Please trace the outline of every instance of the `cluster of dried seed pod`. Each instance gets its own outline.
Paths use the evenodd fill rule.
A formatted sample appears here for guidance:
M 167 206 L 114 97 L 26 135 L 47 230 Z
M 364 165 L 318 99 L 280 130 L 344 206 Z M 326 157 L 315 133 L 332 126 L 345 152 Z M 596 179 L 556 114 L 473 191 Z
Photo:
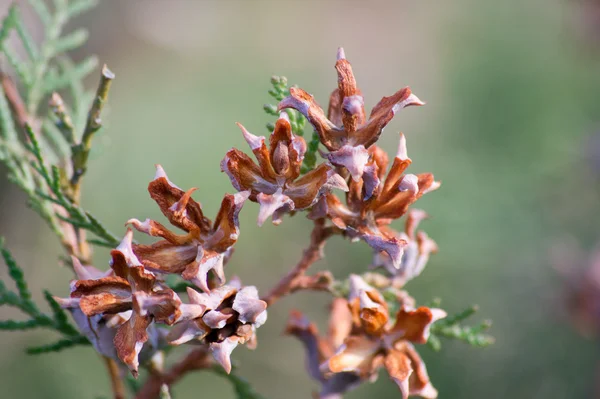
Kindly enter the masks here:
M 164 216 L 184 234 L 176 233 L 155 220 L 131 219 L 126 223 L 138 231 L 160 239 L 150 245 L 132 243 L 133 230 L 129 230 L 120 246 L 111 252 L 110 270 L 104 273 L 74 262 L 79 280 L 72 281 L 70 298 L 60 300 L 64 307 L 71 309 L 78 324 L 102 354 L 119 358 L 136 375 L 140 363 L 164 346 L 192 342 L 208 345 L 216 360 L 229 372 L 231 368 L 230 353 L 239 344 L 255 347 L 257 330 L 266 320 L 267 302 L 261 300 L 255 287 L 242 285 L 238 279 L 226 280 L 224 269 L 239 235 L 238 215 L 246 199 L 259 204 L 258 224 L 262 225 L 270 216 L 274 224 L 281 224 L 283 216 L 305 210 L 307 217 L 354 241 L 363 239 L 374 251 L 373 267 L 383 267 L 391 276 L 379 279 L 387 297 L 356 274 L 349 276 L 348 298 L 335 298 L 331 310 L 332 323 L 327 337 L 319 337 L 314 326 L 298 312 L 293 313 L 286 331 L 300 338 L 307 348 L 310 374 L 322 384 L 321 397 L 333 398 L 364 381 L 373 379 L 380 367 L 385 367 L 405 398 L 411 394 L 433 399 L 438 394 L 429 381 L 425 367 L 412 344 L 426 342 L 430 324 L 446 315 L 441 309 L 414 308 L 414 301 L 402 288 L 407 281 L 419 275 L 437 246 L 425 233 L 416 231 L 419 222 L 427 216 L 423 211 L 408 208 L 421 196 L 440 187 L 431 174 L 405 174 L 412 160 L 407 155 L 405 136 L 400 134 L 398 151 L 390 168 L 387 154 L 375 145 L 385 127 L 401 108 L 423 104 L 407 87 L 381 99 L 367 119 L 362 94 L 341 48 L 335 66 L 338 76 L 338 87 L 331 95 L 327 116 L 311 95 L 293 86 L 279 105 L 280 116 L 269 138 L 256 136 L 238 124 L 256 159 L 235 148 L 228 151 L 220 165 L 238 193 L 225 196 L 214 222 L 205 217 L 200 204 L 192 198 L 193 189 L 184 191 L 171 182 L 161 166 L 147 188 Z M 302 167 L 307 148 L 304 139 L 292 131 L 287 108 L 294 109 L 306 117 L 317 133 L 324 148 L 322 163 L 303 174 Z M 189 282 L 186 302 L 166 284 L 167 275 L 177 275 Z M 390 227 L 390 223 L 406 214 L 405 231 L 399 232 Z

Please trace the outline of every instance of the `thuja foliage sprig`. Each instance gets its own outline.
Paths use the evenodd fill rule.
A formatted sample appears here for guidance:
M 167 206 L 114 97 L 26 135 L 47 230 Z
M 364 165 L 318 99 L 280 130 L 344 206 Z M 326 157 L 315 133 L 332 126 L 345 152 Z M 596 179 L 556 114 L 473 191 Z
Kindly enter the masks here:
M 90 345 L 88 339 L 82 335 L 78 331 L 70 322 L 67 314 L 54 299 L 48 291 L 44 291 L 44 296 L 50 307 L 51 314 L 43 313 L 33 300 L 22 269 L 16 262 L 14 258 L 4 245 L 4 240 L 0 238 L 0 254 L 16 287 L 16 291 L 9 290 L 4 283 L 0 280 L 0 305 L 7 305 L 18 309 L 28 316 L 28 320 L 0 320 L 0 330 L 13 331 L 21 331 L 42 328 L 54 330 L 63 336 L 60 340 L 46 345 L 30 347 L 26 351 L 30 354 L 37 354 L 60 351 L 64 349 L 78 345 Z
M 114 76 L 105 66 L 102 71 L 101 79 L 96 94 L 84 90 L 82 80 L 98 65 L 94 56 L 76 64 L 70 61 L 65 53 L 82 45 L 87 39 L 87 31 L 80 29 L 63 35 L 63 29 L 71 19 L 95 5 L 95 1 L 83 0 L 56 0 L 52 2 L 52 12 L 46 2 L 39 0 L 30 0 L 29 3 L 44 26 L 45 37 L 41 43 L 35 43 L 23 22 L 18 5 L 12 5 L 0 29 L 0 50 L 19 78 L 19 86 L 3 72 L 0 90 L 0 161 L 7 167 L 9 180 L 22 189 L 28 196 L 28 203 L 48 224 L 64 245 L 84 260 L 89 260 L 89 252 L 85 248 L 87 242 L 108 247 L 114 247 L 119 241 L 95 218 L 79 206 L 81 179 L 86 170 L 93 136 L 101 127 L 100 114 L 107 99 L 110 84 Z M 78 234 L 80 243 L 70 242 L 64 223 L 72 226 L 75 231 L 86 230 L 95 234 L 98 238 L 87 241 Z M 19 58 L 8 41 L 11 32 L 15 32 L 26 51 L 25 59 Z M 72 98 L 69 106 L 63 100 L 58 90 L 62 90 Z M 47 107 L 41 106 L 45 98 L 50 99 L 47 113 L 39 112 Z
M 472 346 L 479 347 L 485 347 L 494 343 L 495 339 L 490 335 L 483 333 L 493 326 L 491 320 L 485 320 L 474 326 L 465 326 L 460 323 L 474 315 L 479 309 L 476 304 L 454 315 L 450 316 L 438 321 L 432 325 L 430 330 L 431 334 L 427 343 L 430 347 L 436 351 L 441 350 L 441 343 L 440 338 L 456 339 L 464 342 Z
M 94 244 L 111 248 L 119 244 L 119 239 L 111 233 L 94 217 L 75 203 L 66 193 L 65 187 L 69 187 L 65 181 L 64 175 L 58 166 L 52 165 L 50 171 L 46 165 L 37 138 L 30 125 L 26 124 L 25 129 L 29 142 L 26 147 L 36 159 L 30 163 L 34 169 L 42 178 L 46 185 L 46 190 L 39 188 L 36 190 L 36 194 L 43 199 L 59 206 L 66 211 L 67 215 L 57 212 L 56 215 L 59 219 L 79 229 L 83 229 L 93 233 L 99 238 L 87 241 Z M 84 171 L 87 156 L 80 161 L 74 161 L 74 163 L 80 162 Z M 81 147 L 81 154 L 88 151 L 85 147 Z M 78 187 L 80 174 L 76 181 L 76 185 L 70 187 Z M 74 172 L 71 183 L 78 173 Z M 80 152 L 75 152 L 75 154 L 80 154 Z

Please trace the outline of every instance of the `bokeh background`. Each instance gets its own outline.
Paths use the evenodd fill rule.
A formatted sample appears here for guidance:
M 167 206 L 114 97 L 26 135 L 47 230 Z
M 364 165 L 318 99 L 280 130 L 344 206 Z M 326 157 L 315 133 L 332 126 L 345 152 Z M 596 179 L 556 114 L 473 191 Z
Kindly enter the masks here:
M 323 105 L 336 84 L 334 65 L 337 46 L 344 46 L 370 109 L 381 97 L 407 85 L 429 105 L 405 110 L 387 127 L 380 144 L 393 155 L 399 130 L 406 134 L 413 173 L 432 171 L 443 184 L 440 190 L 420 200 L 418 206 L 433 215 L 422 226 L 441 248 L 421 277 L 406 287 L 420 302 L 442 297 L 442 307 L 453 313 L 477 302 L 482 310 L 475 318 L 492 318 L 496 345 L 481 350 L 456 342 L 445 342 L 440 354 L 419 347 L 441 398 L 598 398 L 595 386 L 600 370 L 598 340 L 581 337 L 569 321 L 562 276 L 552 268 L 552 250 L 569 240 L 589 251 L 599 238 L 600 165 L 600 1 L 532 0 L 425 2 L 395 1 L 224 1 L 104 0 L 97 9 L 73 22 L 90 29 L 91 41 L 74 55 L 75 59 L 94 53 L 116 73 L 106 118 L 109 127 L 101 133 L 84 185 L 84 204 L 113 231 L 121 234 L 126 219 L 155 217 L 160 213 L 145 191 L 157 163 L 162 163 L 172 180 L 182 187 L 200 187 L 195 196 L 213 218 L 224 192 L 233 192 L 227 177 L 219 171 L 219 162 L 228 148 L 246 146 L 234 122 L 239 121 L 256 134 L 265 134 L 269 118 L 263 111 L 271 74 L 284 75 L 313 94 Z M 88 347 L 32 358 L 22 352 L 28 344 L 52 341 L 52 333 L 0 334 L 0 384 L 4 398 L 95 398 L 110 395 L 102 362 Z M 299 308 L 324 327 L 328 296 L 302 293 L 286 299 L 269 311 L 269 322 L 259 330 L 259 347 L 255 353 L 239 347 L 232 356 L 241 363 L 240 373 L 268 398 L 307 398 L 317 386 L 304 372 L 304 353 L 298 342 L 281 334 L 289 309 Z M 256 204 L 247 204 L 241 216 L 241 236 L 226 272 L 266 291 L 298 258 L 307 239 L 311 224 L 301 216 L 286 219 L 281 226 L 255 226 Z M 48 230 L 24 204 L 22 195 L 4 181 L 0 183 L 0 231 L 28 274 L 34 293 L 46 288 L 58 295 L 67 295 L 69 272 L 58 267 L 59 246 Z M 326 257 L 315 269 L 329 269 L 338 277 L 363 270 L 370 261 L 369 247 L 334 238 L 326 248 Z M 201 397 L 234 398 L 230 386 L 216 375 L 198 372 L 187 377 L 173 390 L 177 399 Z M 346 397 L 399 397 L 395 386 L 383 374 L 376 384 L 366 384 Z M 107 265 L 107 252 L 96 251 L 96 265 Z M 16 315 L 0 308 L 0 319 Z M 2 0 L 0 9 L 4 15 L 9 2 Z

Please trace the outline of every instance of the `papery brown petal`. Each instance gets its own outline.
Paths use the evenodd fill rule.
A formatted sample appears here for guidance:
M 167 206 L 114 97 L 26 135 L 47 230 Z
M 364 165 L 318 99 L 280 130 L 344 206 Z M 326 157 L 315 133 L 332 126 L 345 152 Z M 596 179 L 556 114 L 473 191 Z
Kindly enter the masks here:
M 131 241 L 126 239 L 116 249 L 111 251 L 111 258 L 110 265 L 116 276 L 120 277 L 128 281 L 131 286 L 133 292 L 138 290 L 148 292 L 152 290 L 156 281 L 156 277 L 150 272 L 145 270 L 141 263 L 135 255 L 131 247 Z M 128 230 L 128 233 L 126 237 L 130 235 L 131 230 Z
M 435 181 L 433 174 L 429 173 L 425 173 L 417 175 L 418 179 L 419 194 L 418 195 L 419 199 L 423 195 L 427 193 L 435 190 L 440 187 L 440 183 Z
M 237 289 L 229 285 L 225 285 L 212 290 L 208 293 L 200 293 L 193 289 L 188 287 L 187 291 L 190 302 L 197 305 L 203 305 L 207 310 L 211 310 L 218 309 L 222 303 L 233 296 L 237 293 Z
M 383 188 L 382 195 L 387 197 L 381 199 L 384 201 L 387 199 L 388 192 L 389 193 L 393 192 L 395 188 L 398 184 L 402 175 L 411 163 L 411 159 L 408 157 L 406 147 L 406 140 L 404 134 L 400 133 L 399 148 L 396 156 L 394 159 L 392 166 L 385 179 Z
M 283 193 L 291 199 L 294 203 L 296 210 L 301 210 L 310 207 L 316 202 L 323 186 L 327 183 L 329 176 L 330 166 L 321 163 L 319 166 L 304 175 L 295 181 L 288 184 Z
M 257 221 L 258 226 L 262 226 L 267 219 L 275 214 L 276 211 L 281 210 L 284 212 L 294 210 L 295 206 L 294 202 L 291 198 L 282 193 L 281 187 L 274 193 L 269 195 L 261 193 L 257 195 L 257 201 L 260 205 Z M 281 221 L 280 215 L 272 220 L 275 225 L 276 224 Z
M 229 319 L 233 317 L 233 313 L 226 313 L 214 310 L 210 310 L 205 313 L 202 319 L 205 324 L 212 329 L 216 329 L 223 328 L 226 324 Z
M 375 219 L 398 219 L 408 211 L 408 207 L 418 199 L 421 195 L 419 190 L 417 176 L 410 174 L 408 174 L 403 176 L 395 192 L 391 191 L 384 196 L 379 196 L 376 203 L 370 207 L 375 210 Z
M 390 350 L 386 356 L 384 361 L 384 365 L 391 379 L 398 385 L 403 399 L 407 399 L 409 395 L 409 378 L 413 372 L 411 365 L 411 361 L 405 353 L 397 350 Z
M 364 241 L 376 251 L 382 251 L 387 253 L 390 257 L 394 267 L 398 268 L 401 264 L 402 257 L 403 253 L 403 249 L 408 243 L 404 240 L 400 239 L 396 237 L 385 237 L 377 235 L 364 234 L 362 237 Z
M 85 315 L 90 316 L 106 313 L 107 314 L 114 314 L 130 310 L 132 306 L 131 296 L 126 297 L 122 297 L 109 293 L 97 293 L 99 294 L 86 295 L 82 297 L 79 302 L 80 309 Z
M 362 376 L 367 376 L 374 372 L 372 366 L 372 362 L 377 353 L 380 348 L 380 344 L 378 340 L 373 340 L 360 336 L 350 336 L 345 341 L 341 348 L 322 366 L 322 371 L 335 373 L 344 372 L 354 372 Z
M 143 222 L 137 219 L 134 218 L 127 220 L 126 225 L 130 225 L 139 231 L 155 237 L 161 237 L 165 239 L 169 242 L 175 245 L 183 245 L 192 241 L 193 237 L 191 234 L 179 235 L 172 232 L 160 223 L 150 219 L 147 219 Z M 135 245 L 133 245 L 134 249 Z
M 340 92 L 337 88 L 331 93 L 328 108 L 327 117 L 334 125 L 340 127 L 343 125 L 342 116 L 342 110 L 341 108 L 342 104 L 340 96 Z
M 233 195 L 227 194 L 222 201 L 221 206 L 215 220 L 211 237 L 208 238 L 204 246 L 218 252 L 224 252 L 229 248 L 237 241 L 239 234 L 239 221 L 238 217 L 243 205 L 250 195 L 250 191 L 244 191 Z
M 221 170 L 228 175 L 234 187 L 239 191 L 252 190 L 254 197 L 258 192 L 273 193 L 277 189 L 277 185 L 275 184 L 275 180 L 262 175 L 261 169 L 245 154 L 234 148 L 227 152 L 226 156 L 221 162 Z
M 446 316 L 446 313 L 440 309 L 433 309 L 425 307 L 421 307 L 415 310 L 408 310 L 404 307 L 398 311 L 395 324 L 391 331 L 399 339 L 404 339 L 413 342 L 423 344 L 427 342 L 429 335 L 429 329 L 431 324 L 437 320 Z
M 290 87 L 290 96 L 283 99 L 278 106 L 278 111 L 288 108 L 292 108 L 304 115 L 313 126 L 319 135 L 322 144 L 330 150 L 337 149 L 338 138 L 344 135 L 333 123 L 326 118 L 322 109 L 314 99 L 314 97 L 303 90 L 295 87 Z
M 236 123 L 241 130 L 246 141 L 257 159 L 262 175 L 270 180 L 276 179 L 276 173 L 272 166 L 272 159 L 265 143 L 265 136 L 256 136 L 249 132 L 244 126 L 239 123 Z
M 258 290 L 253 286 L 247 286 L 238 291 L 234 300 L 232 308 L 239 313 L 238 320 L 244 323 L 255 323 L 261 314 L 266 311 L 267 303 L 259 299 Z
M 148 188 L 150 195 L 157 203 L 162 212 L 172 224 L 188 232 L 198 230 L 203 231 L 207 231 L 210 226 L 210 220 L 204 217 L 199 203 L 190 198 L 191 191 L 185 192 L 175 185 L 171 183 L 161 166 L 157 164 L 157 172 L 154 180 L 149 183 Z
M 201 339 L 207 335 L 210 330 L 200 319 L 194 319 L 175 324 L 175 325 L 169 332 L 166 338 L 171 345 L 179 345 L 188 342 L 193 339 Z
M 149 245 L 133 244 L 133 251 L 141 261 L 144 267 L 150 270 L 162 273 L 181 273 L 196 257 L 198 250 L 198 244 L 193 243 L 185 245 L 176 245 L 164 240 Z
M 354 274 L 350 274 L 348 278 L 349 284 L 349 288 L 348 301 L 350 302 L 355 299 L 359 299 L 362 292 L 366 291 L 367 292 L 376 291 L 374 288 L 364 281 L 364 280 L 361 276 Z
M 315 215 L 311 215 L 312 220 L 321 216 L 325 212 L 335 226 L 341 229 L 346 229 L 348 224 L 353 220 L 353 216 L 350 210 L 342 203 L 338 197 L 331 193 L 326 193 L 322 198 L 324 199 L 319 206 Z
M 127 280 L 117 276 L 111 276 L 93 280 L 77 280 L 71 283 L 71 298 L 80 298 L 87 295 L 94 295 L 102 293 L 109 293 L 117 297 L 125 298 L 131 296 L 131 288 Z
M 197 259 L 188 265 L 182 274 L 183 278 L 190 281 L 207 293 L 210 289 L 208 285 L 208 274 L 210 270 L 213 270 L 215 274 L 222 284 L 225 280 L 223 269 L 224 253 L 220 253 L 210 250 L 203 250 L 199 246 Z
M 93 266 L 86 265 L 86 266 L 82 265 L 78 258 L 72 255 L 71 258 L 73 269 L 79 281 L 80 280 L 84 280 L 97 279 L 109 276 L 112 272 L 112 270 L 102 271 L 99 270 Z
M 230 357 L 232 352 L 238 345 L 238 341 L 234 338 L 226 338 L 225 340 L 219 343 L 210 343 L 210 350 L 214 358 L 223 368 L 228 375 L 230 373 L 232 368 L 231 361 Z
M 356 131 L 358 126 L 363 124 L 365 120 L 364 101 L 356 82 L 350 63 L 345 59 L 344 52 L 337 52 L 339 57 L 335 66 L 338 76 L 338 83 L 342 112 L 343 125 L 347 133 L 352 133 Z
M 360 315 L 361 323 L 367 334 L 374 335 L 380 335 L 388 322 L 388 316 L 387 309 L 383 306 L 371 299 L 368 292 L 362 291 L 360 295 Z
M 279 175 L 283 175 L 288 180 L 294 180 L 299 176 L 301 166 L 306 150 L 306 144 L 302 138 L 293 135 L 287 112 L 281 112 L 280 116 L 276 123 L 275 128 L 270 137 L 270 154 L 273 166 L 275 170 Z
M 332 164 L 345 167 L 351 175 L 353 180 L 358 181 L 362 176 L 365 167 L 369 158 L 368 152 L 363 145 L 353 146 L 349 145 L 345 145 L 339 149 L 328 154 L 327 153 L 327 158 Z
M 130 319 L 119 327 L 114 338 L 114 343 L 118 356 L 129 368 L 133 376 L 137 378 L 139 362 L 138 357 L 144 343 L 149 339 L 146 330 L 150 324 L 150 318 L 142 317 L 133 312 Z
M 157 323 L 162 323 L 170 325 L 174 324 L 181 317 L 181 312 L 179 308 L 181 301 L 175 292 L 169 289 L 164 289 L 164 290 L 148 293 L 141 291 L 134 294 L 133 299 L 134 311 L 142 317 L 147 317 L 152 316 Z
M 303 138 L 298 136 L 293 135 L 287 112 L 281 112 L 280 117 L 276 123 L 274 132 L 270 137 L 270 154 L 273 165 L 278 174 L 283 175 L 287 181 L 294 181 L 300 175 L 302 163 L 307 149 L 306 144 Z
M 379 172 L 377 164 L 374 162 L 369 162 L 365 167 L 364 172 L 362 176 L 364 184 L 363 187 L 364 194 L 363 195 L 363 200 L 366 201 L 373 197 L 377 195 L 381 188 L 380 185 Z
M 126 278 L 125 276 L 120 274 L 116 273 L 116 269 L 120 270 L 127 267 L 132 266 L 140 266 L 142 265 L 140 261 L 135 254 L 132 247 L 133 231 L 129 228 L 126 233 L 123 239 L 117 247 L 111 251 L 111 260 L 109 264 L 113 270 L 117 275 L 121 277 Z
M 389 97 L 383 97 L 380 101 L 373 109 L 368 121 L 362 126 L 358 130 L 353 136 L 353 143 L 357 145 L 361 144 L 368 147 L 376 142 L 381 134 L 384 128 L 391 120 L 397 111 L 408 106 L 415 105 L 424 105 L 416 96 L 412 94 L 410 88 L 406 87 Z
M 352 316 L 348 308 L 348 301 L 342 298 L 334 298 L 331 305 L 329 322 L 328 337 L 332 348 L 336 348 L 343 344 L 343 342 L 350 333 L 352 328 Z
M 349 184 L 349 189 L 346 195 L 346 202 L 347 206 L 350 210 L 356 214 L 360 214 L 365 207 L 363 199 L 363 195 L 364 179 L 361 178 L 357 181 L 350 179 Z
M 424 363 L 420 356 L 411 344 L 406 343 L 403 346 L 403 351 L 405 355 L 410 361 L 413 372 L 411 374 L 409 378 L 409 395 L 419 396 L 426 399 L 437 399 L 438 393 L 431 383 Z
M 373 162 L 377 165 L 378 171 L 378 178 L 383 181 L 387 172 L 387 168 L 389 163 L 389 159 L 387 153 L 383 149 L 376 145 L 373 145 L 367 149 Z

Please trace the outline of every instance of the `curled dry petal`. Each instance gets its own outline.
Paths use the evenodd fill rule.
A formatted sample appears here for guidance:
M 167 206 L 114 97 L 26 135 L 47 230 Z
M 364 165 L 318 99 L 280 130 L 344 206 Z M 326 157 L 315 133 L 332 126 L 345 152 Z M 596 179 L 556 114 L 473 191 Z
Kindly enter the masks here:
M 323 186 L 327 183 L 331 176 L 331 167 L 325 164 L 321 164 L 316 168 L 312 170 L 293 182 L 288 183 L 284 194 L 288 196 L 293 202 L 296 210 L 300 210 L 305 209 L 315 204 Z
M 244 323 L 255 323 L 261 314 L 266 311 L 267 303 L 259 299 L 258 292 L 255 286 L 248 286 L 243 288 L 237 293 L 232 306 L 233 310 L 239 313 L 238 320 Z
M 185 192 L 171 182 L 168 178 L 163 168 L 157 164 L 157 172 L 155 178 L 149 183 L 148 188 L 150 195 L 157 203 L 161 211 L 169 221 L 172 224 L 182 229 L 187 232 L 196 231 L 206 231 L 210 225 L 210 221 L 204 217 L 199 203 L 190 198 L 191 192 L 195 189 Z
M 330 121 L 326 117 L 322 109 L 315 100 L 313 96 L 301 89 L 295 87 L 291 87 L 289 96 L 283 99 L 278 106 L 278 111 L 288 108 L 292 108 L 304 115 L 313 126 L 319 135 L 323 144 L 330 150 L 335 149 L 336 136 L 339 136 L 337 127 Z
M 369 153 L 363 145 L 353 146 L 349 145 L 345 145 L 339 149 L 328 154 L 327 157 L 332 164 L 345 167 L 350 173 L 354 181 L 358 181 L 362 176 L 369 157 Z
M 437 399 L 438 393 L 431 383 L 424 363 L 418 353 L 410 343 L 403 343 L 402 349 L 406 356 L 410 361 L 413 372 L 411 374 L 409 378 L 409 395 L 419 396 L 426 399 Z
M 260 226 L 271 216 L 278 210 L 284 208 L 286 211 L 293 210 L 295 206 L 293 200 L 282 192 L 280 187 L 275 193 L 271 194 L 258 193 L 257 200 L 260 205 L 258 216 L 257 223 Z
M 354 137 L 354 143 L 357 145 L 361 144 L 368 147 L 377 141 L 386 125 L 390 122 L 399 110 L 409 106 L 420 105 L 425 105 L 411 91 L 407 86 L 389 97 L 383 97 L 377 105 L 372 110 L 368 121 L 355 132 Z
M 128 366 L 134 376 L 137 377 L 139 363 L 138 356 L 144 344 L 148 339 L 148 335 L 146 330 L 150 324 L 150 319 L 138 315 L 134 312 L 129 320 L 120 326 L 114 338 L 114 342 L 118 357 Z
M 388 321 L 388 313 L 386 308 L 372 299 L 370 293 L 366 291 L 362 291 L 359 298 L 360 300 L 360 317 L 363 327 L 368 335 L 378 335 L 382 333 Z
M 408 244 L 405 240 L 394 237 L 384 237 L 376 235 L 365 234 L 362 237 L 364 241 L 376 251 L 382 252 L 380 251 L 386 252 L 389 256 L 395 268 L 399 268 L 401 264 L 404 248 Z
M 398 311 L 396 318 L 396 322 L 391 331 L 397 339 L 402 339 L 421 344 L 426 343 L 429 337 L 429 331 L 431 324 L 440 319 L 446 317 L 446 313 L 440 309 L 421 307 L 415 310 L 408 310 L 404 307 Z
M 215 360 L 223 367 L 225 371 L 229 374 L 231 371 L 232 366 L 230 356 L 232 352 L 238 345 L 238 341 L 234 338 L 227 338 L 223 341 L 218 343 L 210 343 L 210 350 Z
M 362 336 L 350 336 L 333 356 L 321 366 L 322 370 L 333 373 L 346 372 L 354 372 L 362 376 L 368 376 L 374 371 L 372 366 L 374 361 L 375 356 L 380 347 L 379 340 L 372 340 Z

